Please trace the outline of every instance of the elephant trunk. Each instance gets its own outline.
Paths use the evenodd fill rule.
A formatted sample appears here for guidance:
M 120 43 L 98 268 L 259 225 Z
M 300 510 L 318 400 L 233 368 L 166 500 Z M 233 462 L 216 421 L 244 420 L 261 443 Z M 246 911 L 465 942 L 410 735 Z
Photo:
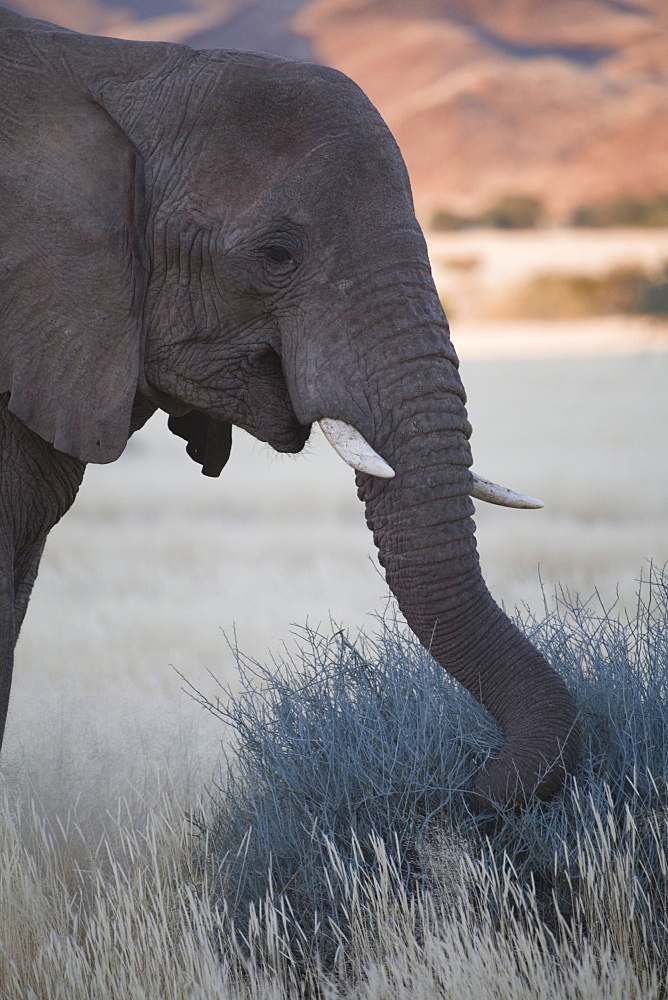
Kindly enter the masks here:
M 382 453 L 396 472 L 394 479 L 382 480 L 357 472 L 358 493 L 366 504 L 366 514 L 388 582 L 410 627 L 435 658 L 487 708 L 503 729 L 505 741 L 498 755 L 488 761 L 476 777 L 475 792 L 481 804 L 505 803 L 520 807 L 532 796 L 546 798 L 556 793 L 576 762 L 575 705 L 560 677 L 495 603 L 482 578 L 475 544 L 470 487 L 468 428 L 463 403 L 456 393 L 439 394 L 438 415 L 433 405 L 401 415 L 402 437 L 397 431 Z
M 410 627 L 433 656 L 489 710 L 503 729 L 505 740 L 499 754 L 484 765 L 474 785 L 480 802 L 522 804 L 534 795 L 546 798 L 557 792 L 576 761 L 575 705 L 559 676 L 494 602 L 482 578 L 474 539 L 471 458 L 465 396 L 446 322 L 428 266 L 423 240 L 415 236 L 412 261 L 395 268 L 390 240 L 384 250 L 381 278 L 346 282 L 327 281 L 327 303 L 303 315 L 299 330 L 309 332 L 286 343 L 282 358 L 296 415 L 303 425 L 317 420 L 340 455 L 357 469 L 357 486 L 388 582 Z M 410 233 L 402 231 L 400 251 L 410 249 Z

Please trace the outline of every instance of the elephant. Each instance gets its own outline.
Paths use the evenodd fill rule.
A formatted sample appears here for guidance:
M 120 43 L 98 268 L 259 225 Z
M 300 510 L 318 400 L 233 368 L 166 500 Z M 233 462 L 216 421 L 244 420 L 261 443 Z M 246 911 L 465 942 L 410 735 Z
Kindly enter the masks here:
M 477 805 L 516 808 L 559 791 L 578 757 L 574 701 L 555 670 L 494 602 L 484 582 L 477 554 L 472 497 L 522 507 L 541 505 L 473 474 L 466 398 L 447 322 L 435 287 L 402 156 L 381 115 L 352 80 L 334 69 L 259 53 L 193 50 L 186 45 L 92 37 L 3 10 L 0 14 L 2 120 L 0 124 L 0 374 L 2 450 L 0 520 L 0 729 L 4 729 L 16 641 L 48 532 L 73 503 L 87 463 L 113 463 L 133 433 L 159 408 L 205 475 L 219 476 L 230 455 L 232 427 L 241 428 L 279 452 L 300 452 L 316 422 L 355 474 L 357 488 L 387 581 L 409 626 L 437 660 L 488 709 L 503 731 L 501 746 L 477 771 L 471 796 Z

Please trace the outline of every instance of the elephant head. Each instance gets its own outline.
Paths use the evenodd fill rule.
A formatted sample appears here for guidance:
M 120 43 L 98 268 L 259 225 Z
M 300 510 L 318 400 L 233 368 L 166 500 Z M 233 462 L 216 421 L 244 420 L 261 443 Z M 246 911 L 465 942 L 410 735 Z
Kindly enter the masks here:
M 85 462 L 112 462 L 125 447 L 138 398 L 171 412 L 171 428 L 189 441 L 189 452 L 209 474 L 218 475 L 229 454 L 230 426 L 238 426 L 282 452 L 299 452 L 317 420 L 342 457 L 357 468 L 357 488 L 390 586 L 411 628 L 437 659 L 486 706 L 504 730 L 504 744 L 476 776 L 480 800 L 521 802 L 555 793 L 575 761 L 574 704 L 558 675 L 494 603 L 481 576 L 474 536 L 472 493 L 502 503 L 504 491 L 472 476 L 465 397 L 448 326 L 435 288 L 402 157 L 382 118 L 354 83 L 334 70 L 268 56 L 88 37 L 4 13 L 0 17 L 4 53 L 0 84 L 7 120 L 0 129 L 3 224 L 0 276 L 3 308 L 0 392 L 11 391 L 10 409 L 23 423 L 58 449 Z M 512 504 L 531 505 L 530 500 L 506 494 Z

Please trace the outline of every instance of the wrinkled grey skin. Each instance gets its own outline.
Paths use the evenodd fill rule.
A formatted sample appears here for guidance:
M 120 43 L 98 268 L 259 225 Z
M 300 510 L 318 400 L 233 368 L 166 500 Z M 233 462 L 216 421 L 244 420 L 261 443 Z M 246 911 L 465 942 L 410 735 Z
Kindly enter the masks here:
M 230 426 L 242 427 L 280 452 L 299 452 L 315 420 L 327 416 L 351 423 L 397 472 L 391 481 L 357 473 L 357 485 L 390 587 L 413 630 L 441 663 L 484 703 L 503 728 L 505 742 L 476 776 L 477 801 L 521 804 L 534 794 L 545 798 L 558 790 L 575 761 L 574 706 L 558 676 L 494 603 L 480 575 L 472 517 L 469 434 L 464 395 L 448 327 L 433 284 L 423 237 L 415 218 L 406 170 L 393 138 L 372 105 L 350 80 L 333 70 L 256 54 L 193 51 L 183 46 L 87 37 L 0 11 L 0 309 L 1 475 L 0 524 L 2 725 L 9 695 L 13 648 L 47 533 L 72 503 L 87 462 L 113 462 L 131 434 L 159 406 L 206 474 L 218 475 L 229 454 Z

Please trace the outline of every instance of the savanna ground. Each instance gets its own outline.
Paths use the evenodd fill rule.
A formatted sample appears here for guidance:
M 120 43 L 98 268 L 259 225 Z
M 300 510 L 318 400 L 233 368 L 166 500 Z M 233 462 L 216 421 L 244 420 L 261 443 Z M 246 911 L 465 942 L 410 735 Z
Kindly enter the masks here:
M 210 699 L 221 693 L 208 671 L 238 692 L 239 668 L 223 632 L 259 662 L 269 663 L 268 649 L 293 648 L 292 623 L 307 623 L 329 637 L 343 624 L 351 636 L 377 628 L 370 616 L 387 598 L 352 476 L 315 431 L 307 455 L 280 458 L 238 432 L 230 463 L 219 480 L 205 480 L 157 415 L 111 467 L 89 468 L 77 504 L 51 534 L 20 643 L 2 773 L 7 802 L 3 815 L 0 911 L 0 994 L 4 999 L 277 996 L 321 975 L 286 951 L 288 917 L 267 905 L 256 914 L 254 952 L 234 945 L 220 905 L 220 889 L 187 810 L 214 816 L 222 791 L 208 797 L 221 743 L 235 729 L 188 697 L 174 667 Z M 668 562 L 667 356 L 665 326 L 618 318 L 542 324 L 485 324 L 464 316 L 452 326 L 469 400 L 475 468 L 483 475 L 544 499 L 544 511 L 510 511 L 477 505 L 478 541 L 485 575 L 494 595 L 510 609 L 525 601 L 540 619 L 557 583 L 587 597 L 596 589 L 603 605 L 633 610 L 637 578 L 650 557 L 658 567 Z M 572 788 L 565 813 L 533 813 L 530 830 L 589 829 L 591 862 L 577 877 L 604 886 L 599 923 L 618 928 L 602 946 L 578 915 L 560 937 L 558 917 L 541 924 L 541 903 L 513 869 L 485 854 L 484 839 L 469 841 L 466 820 L 420 847 L 420 865 L 431 877 L 412 897 L 404 886 L 404 859 L 379 840 L 351 847 L 342 862 L 338 843 L 304 861 L 328 870 L 341 934 L 329 996 L 357 975 L 356 996 L 518 996 L 659 996 L 660 981 L 639 958 L 648 929 L 628 871 L 636 812 L 626 827 L 620 790 L 614 791 L 614 820 L 598 829 L 594 817 L 606 809 L 603 795 L 592 812 Z M 494 264 L 460 265 L 471 249 L 456 243 L 469 234 L 438 237 L 437 249 L 471 285 L 472 273 L 528 275 L 543 258 L 521 245 L 526 265 L 512 264 L 512 238 Z M 629 251 L 617 242 L 600 266 L 607 267 Z M 655 864 L 667 864 L 659 831 Z M 517 869 L 529 864 L 508 851 Z M 473 724 L 464 713 L 460 736 Z

